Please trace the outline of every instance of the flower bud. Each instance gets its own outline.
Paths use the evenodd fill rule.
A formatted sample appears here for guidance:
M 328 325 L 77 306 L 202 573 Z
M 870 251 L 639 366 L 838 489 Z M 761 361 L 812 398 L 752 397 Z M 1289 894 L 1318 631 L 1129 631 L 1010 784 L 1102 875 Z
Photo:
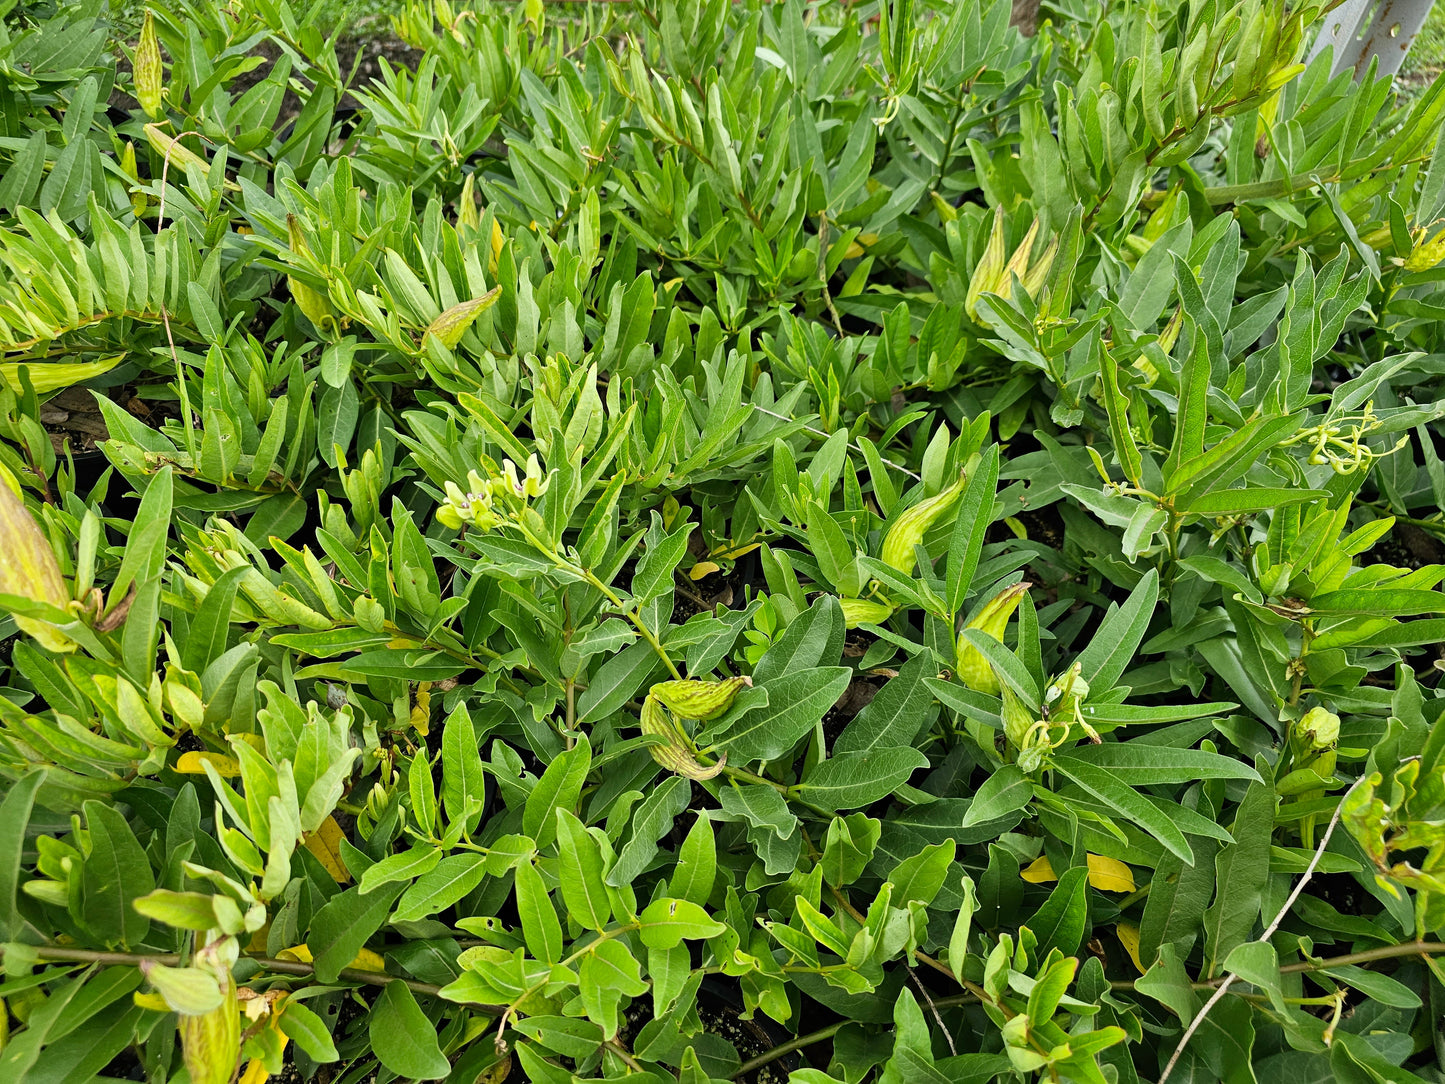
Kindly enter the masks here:
M 667 681 L 655 684 L 650 688 L 650 694 L 669 710 L 681 717 L 704 721 L 711 721 L 722 716 L 732 705 L 742 688 L 752 686 L 752 679 L 746 675 L 717 682 L 688 679 Z
M 967 471 L 961 471 L 957 480 L 935 496 L 919 502 L 906 509 L 893 521 L 885 535 L 880 552 L 880 558 L 884 564 L 906 574 L 911 574 L 916 564 L 915 548 L 922 540 L 927 531 L 938 522 L 950 511 L 960 498 L 967 483 Z
M 60 609 L 67 609 L 70 599 L 54 553 L 46 537 L 20 497 L 17 484 L 13 489 L 9 477 L 0 477 L 0 593 L 13 595 Z M 57 652 L 70 652 L 77 644 L 49 622 L 17 614 L 13 616 L 20 629 L 32 636 L 46 649 Z
M 161 118 L 163 111 L 163 90 L 164 70 L 152 12 L 147 8 L 133 61 L 133 81 L 137 100 L 146 114 L 153 119 Z
M 965 628 L 977 629 L 1001 642 L 1009 620 L 1020 603 L 1023 596 L 1032 585 L 1028 582 L 1021 582 L 1003 590 L 982 608 L 978 614 Z M 1000 683 L 982 652 L 960 631 L 956 651 L 956 670 L 962 682 L 971 689 L 991 695 L 999 695 Z

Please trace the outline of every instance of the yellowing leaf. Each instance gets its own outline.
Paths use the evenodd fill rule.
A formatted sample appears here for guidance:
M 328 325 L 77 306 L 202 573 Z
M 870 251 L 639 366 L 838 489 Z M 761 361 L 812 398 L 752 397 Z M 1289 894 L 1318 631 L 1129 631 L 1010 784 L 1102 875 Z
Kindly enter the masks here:
M 1031 883 L 1045 883 L 1058 880 L 1047 856 L 1041 856 L 1020 872 L 1022 879 Z
M 1130 867 L 1118 860 L 1095 854 L 1087 854 L 1087 860 L 1089 871 L 1088 879 L 1091 886 L 1102 891 L 1129 893 L 1135 891 L 1136 887 Z
M 143 1009 L 165 1013 L 171 1011 L 163 996 L 157 993 L 136 991 L 132 996 L 134 1004 Z
M 1136 887 L 1130 868 L 1125 864 L 1114 859 L 1092 853 L 1087 855 L 1088 875 L 1089 884 L 1097 890 L 1115 892 L 1133 892 Z M 1058 880 L 1046 855 L 1041 856 L 1020 872 L 1022 879 L 1031 883 L 1048 883 Z
M 689 578 L 695 581 L 699 580 L 720 570 L 721 566 L 715 562 L 709 561 L 699 561 L 689 572 Z
M 316 831 L 307 836 L 304 845 L 322 865 L 338 884 L 344 884 L 350 881 L 350 874 L 340 856 L 340 844 L 344 835 L 332 816 L 327 816 Z
M 362 948 L 347 966 L 352 969 L 376 972 L 385 972 L 384 958 L 374 951 Z M 311 963 L 313 959 L 311 951 L 307 945 L 302 944 L 289 948 L 283 949 L 276 954 L 278 959 L 307 963 Z
M 204 774 L 203 763 L 209 763 L 221 777 L 233 777 L 239 775 L 239 764 L 234 758 L 222 754 L 206 751 L 187 751 L 179 757 L 174 769 L 177 773 L 188 774 Z
M 1137 970 L 1142 974 L 1147 970 L 1140 959 L 1139 950 L 1141 935 L 1140 931 L 1137 927 L 1121 923 L 1116 926 L 1116 935 L 1131 959 Z

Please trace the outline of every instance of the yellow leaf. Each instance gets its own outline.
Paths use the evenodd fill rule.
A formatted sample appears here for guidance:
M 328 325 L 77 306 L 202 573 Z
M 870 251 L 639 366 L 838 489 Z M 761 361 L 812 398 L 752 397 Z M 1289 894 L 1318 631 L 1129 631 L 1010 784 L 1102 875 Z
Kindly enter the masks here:
M 132 994 L 134 1004 L 143 1009 L 165 1013 L 171 1011 L 163 996 L 157 993 L 137 992 Z
M 379 954 L 372 950 L 362 948 L 348 966 L 353 969 L 380 973 L 385 972 L 385 962 Z
M 344 835 L 332 816 L 328 816 L 316 831 L 307 836 L 304 845 L 318 860 L 338 884 L 344 884 L 350 881 L 350 874 L 340 856 L 340 844 Z
M 1045 883 L 1058 880 L 1047 856 L 1041 856 L 1020 872 L 1022 879 L 1031 883 Z
M 855 241 L 849 247 L 844 255 L 844 259 L 854 259 L 862 256 L 866 251 L 863 246 Z
M 1087 854 L 1088 883 L 1097 890 L 1115 892 L 1133 892 L 1136 886 L 1130 868 L 1122 862 L 1096 854 Z M 1049 883 L 1058 879 L 1047 856 L 1041 856 L 1020 872 L 1022 879 L 1031 883 Z
M 375 972 L 385 972 L 384 959 L 377 953 L 363 947 L 347 966 L 352 969 Z M 283 949 L 276 954 L 278 959 L 307 963 L 311 963 L 313 959 L 311 951 L 307 945 L 301 944 L 290 948 Z
M 715 562 L 709 561 L 699 561 L 689 572 L 689 578 L 695 581 L 699 580 L 720 570 L 721 566 Z
M 731 548 L 726 549 L 716 552 L 711 555 L 725 560 L 736 560 L 760 548 L 761 543 L 750 543 Z
M 269 1079 L 270 1075 L 266 1070 L 262 1059 L 252 1058 L 238 1079 L 237 1084 L 262 1084 Z
M 182 754 L 178 759 L 174 769 L 177 773 L 188 774 L 204 774 L 203 763 L 209 763 L 221 777 L 233 777 L 239 775 L 239 764 L 234 758 L 218 753 L 206 751 L 189 751 Z
M 1139 952 L 1141 933 L 1137 927 L 1121 923 L 1116 926 L 1116 933 L 1119 940 L 1130 957 L 1137 970 L 1142 974 L 1147 970 L 1140 959 Z
M 1130 867 L 1118 860 L 1095 854 L 1087 854 L 1087 860 L 1089 871 L 1088 880 L 1093 887 L 1102 891 L 1127 893 L 1135 891 L 1136 887 Z

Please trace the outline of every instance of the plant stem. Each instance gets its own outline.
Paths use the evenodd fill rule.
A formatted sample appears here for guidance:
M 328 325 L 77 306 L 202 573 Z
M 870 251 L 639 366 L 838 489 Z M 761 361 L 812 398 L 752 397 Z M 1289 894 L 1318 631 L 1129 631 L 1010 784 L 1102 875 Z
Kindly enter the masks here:
M 56 946 L 25 946 L 40 959 L 59 962 L 90 963 L 111 966 L 137 966 L 146 962 L 167 966 L 177 966 L 183 962 L 177 954 L 142 954 L 74 949 Z M 344 967 L 338 976 L 341 980 L 379 986 L 400 982 L 415 993 L 430 996 L 440 996 L 441 986 L 382 973 Z M 309 963 L 242 954 L 241 959 L 249 960 L 272 972 L 315 980 L 315 968 Z M 500 1015 L 506 1007 L 487 1003 L 460 1001 L 456 1003 L 492 1016 Z M 0 959 L 5 956 L 5 949 L 0 946 Z

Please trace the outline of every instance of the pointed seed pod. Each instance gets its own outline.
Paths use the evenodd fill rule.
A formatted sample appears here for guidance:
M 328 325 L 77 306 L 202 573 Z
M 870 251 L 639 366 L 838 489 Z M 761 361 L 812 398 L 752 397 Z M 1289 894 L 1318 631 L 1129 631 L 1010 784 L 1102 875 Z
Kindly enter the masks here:
M 890 526 L 884 538 L 880 552 L 880 559 L 890 567 L 906 574 L 911 574 L 916 564 L 915 548 L 922 540 L 928 529 L 940 521 L 953 507 L 962 495 L 967 482 L 967 471 L 961 471 L 957 481 L 933 497 L 919 502 L 904 510 Z
M 840 600 L 841 607 L 845 620 L 845 627 L 849 629 L 855 628 L 862 624 L 878 624 L 890 617 L 895 609 L 892 605 L 872 599 L 863 599 L 849 598 Z
M 668 681 L 655 684 L 650 688 L 650 695 L 655 698 L 665 707 L 679 716 L 702 721 L 711 721 L 721 716 L 730 708 L 742 688 L 752 686 L 752 678 L 745 675 L 717 682 L 688 679 Z
M 0 477 L 0 592 L 65 609 L 70 599 L 54 553 L 45 535 L 29 511 L 8 477 Z M 76 643 L 50 623 L 16 614 L 15 619 L 18 626 L 51 652 L 68 652 L 74 650 Z
M 137 99 L 141 107 L 150 118 L 157 119 L 163 115 L 163 92 L 164 70 L 152 12 L 147 8 L 133 61 L 133 81 Z
M 960 631 L 956 651 L 956 670 L 960 679 L 966 687 L 991 695 L 1000 695 L 1000 684 L 991 666 L 981 652 Z M 1001 642 L 1009 620 L 1031 585 L 1027 582 L 1021 582 L 1003 590 L 983 607 L 979 614 L 965 627 L 979 630 Z
M 649 752 L 658 764 L 668 770 L 689 779 L 706 780 L 719 775 L 726 762 L 726 755 L 721 756 L 716 764 L 706 767 L 698 763 L 691 748 L 691 743 L 660 701 L 650 694 L 644 701 L 640 715 L 642 733 L 663 738 L 668 744 L 649 746 Z
M 183 1060 L 193 1084 L 228 1084 L 233 1079 L 240 1057 L 240 1013 L 236 986 L 228 965 L 212 954 L 212 945 L 196 953 L 196 962 L 214 975 L 223 997 L 219 1006 L 201 1015 L 178 1015 L 178 1030 L 182 1047 Z
M 1003 208 L 999 206 L 996 210 L 990 235 L 983 254 L 974 270 L 965 299 L 965 311 L 968 317 L 976 323 L 981 323 L 977 311 L 978 303 L 983 294 L 997 292 L 1006 263 Z

